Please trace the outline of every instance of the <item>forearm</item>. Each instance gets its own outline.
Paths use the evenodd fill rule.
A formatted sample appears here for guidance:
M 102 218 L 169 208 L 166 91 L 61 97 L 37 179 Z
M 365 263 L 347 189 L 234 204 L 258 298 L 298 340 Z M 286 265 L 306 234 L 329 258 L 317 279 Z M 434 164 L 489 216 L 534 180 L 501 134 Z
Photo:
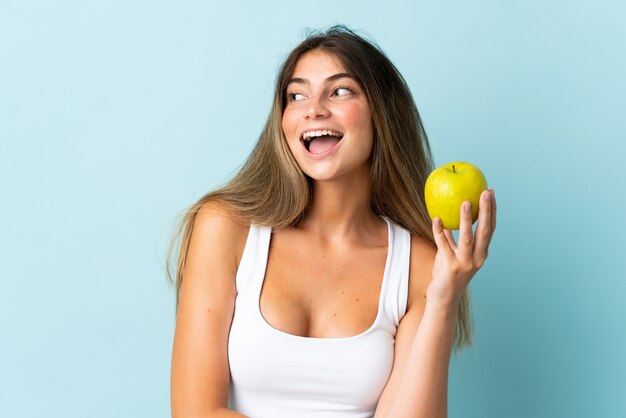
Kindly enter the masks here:
M 226 408 L 220 408 L 209 413 L 200 415 L 191 413 L 179 412 L 173 412 L 171 417 L 175 418 L 179 417 L 183 418 L 233 418 L 242 417 L 247 418 L 246 416 L 238 413 Z
M 210 418 L 232 418 L 241 417 L 245 417 L 247 416 L 238 413 L 226 408 L 221 408 L 221 409 L 214 411 L 210 416 Z
M 384 416 L 386 418 L 447 418 L 448 374 L 451 351 L 454 339 L 458 313 L 458 305 L 452 308 L 427 302 L 418 330 L 415 336 L 405 368 L 398 388 L 394 398 Z

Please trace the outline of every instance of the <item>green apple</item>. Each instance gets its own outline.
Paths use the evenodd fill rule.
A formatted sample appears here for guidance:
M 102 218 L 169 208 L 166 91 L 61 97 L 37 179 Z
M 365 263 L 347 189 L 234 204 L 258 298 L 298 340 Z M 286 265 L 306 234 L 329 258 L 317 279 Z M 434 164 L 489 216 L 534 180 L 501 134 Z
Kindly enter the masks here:
M 472 223 L 476 222 L 478 215 L 480 193 L 487 189 L 487 181 L 480 169 L 470 163 L 462 162 L 452 162 L 435 169 L 429 176 L 425 184 L 425 200 L 428 212 L 431 218 L 439 217 L 444 228 L 452 230 L 458 230 L 460 226 L 460 209 L 463 201 L 471 201 Z

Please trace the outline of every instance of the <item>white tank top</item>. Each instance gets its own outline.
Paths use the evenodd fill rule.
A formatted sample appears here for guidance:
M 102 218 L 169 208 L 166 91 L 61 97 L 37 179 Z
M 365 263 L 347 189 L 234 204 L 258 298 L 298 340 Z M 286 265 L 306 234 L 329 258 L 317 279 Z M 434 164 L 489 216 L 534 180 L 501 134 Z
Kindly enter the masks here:
M 271 227 L 251 225 L 236 277 L 237 296 L 228 347 L 228 355 L 231 374 L 230 405 L 232 409 L 252 418 L 373 418 L 380 395 L 388 380 L 393 365 L 396 328 L 407 308 L 410 247 L 410 232 L 386 219 L 388 225 L 388 251 L 379 300 L 377 316 L 370 328 L 355 336 L 340 338 L 317 338 L 292 335 L 272 327 L 262 316 L 259 301 L 267 263 L 271 233 Z

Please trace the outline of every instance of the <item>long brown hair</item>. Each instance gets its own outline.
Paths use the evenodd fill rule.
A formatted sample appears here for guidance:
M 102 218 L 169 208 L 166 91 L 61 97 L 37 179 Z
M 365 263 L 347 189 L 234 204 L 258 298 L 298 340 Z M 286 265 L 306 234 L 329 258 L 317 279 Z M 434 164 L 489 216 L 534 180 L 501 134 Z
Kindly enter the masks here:
M 169 247 L 166 267 L 169 280 L 176 289 L 176 306 L 192 230 L 197 213 L 204 204 L 210 201 L 217 201 L 225 205 L 238 221 L 245 224 L 253 223 L 278 228 L 295 226 L 304 218 L 311 203 L 311 186 L 307 177 L 299 167 L 289 149 L 281 126 L 286 100 L 287 84 L 300 57 L 308 51 L 319 50 L 333 54 L 364 89 L 372 112 L 374 135 L 370 174 L 371 208 L 378 216 L 384 216 L 434 245 L 430 219 L 424 203 L 424 184 L 434 165 L 426 133 L 407 83 L 394 65 L 377 44 L 338 24 L 322 32 L 312 32 L 287 56 L 278 73 L 271 110 L 256 146 L 235 176 L 223 186 L 206 194 L 184 212 Z M 469 296 L 466 291 L 461 301 L 455 339 L 455 349 L 471 344 L 472 323 Z

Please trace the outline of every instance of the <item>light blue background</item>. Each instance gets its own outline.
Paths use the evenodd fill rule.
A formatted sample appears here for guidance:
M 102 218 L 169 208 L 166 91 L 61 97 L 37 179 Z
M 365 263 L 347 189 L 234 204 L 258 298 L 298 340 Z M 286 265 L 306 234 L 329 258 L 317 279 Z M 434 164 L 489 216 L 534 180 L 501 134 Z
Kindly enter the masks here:
M 231 174 L 249 153 L 268 113 L 275 73 L 282 58 L 302 37 L 304 27 L 325 27 L 338 22 L 366 31 L 382 46 L 409 82 L 430 138 L 437 164 L 463 159 L 482 167 L 499 200 L 499 222 L 488 264 L 472 283 L 476 327 L 475 346 L 453 360 L 450 378 L 450 418 L 626 417 L 626 332 L 624 138 L 626 103 L 626 8 L 621 1 L 496 1 L 388 2 L 362 1 L 273 2 L 137 1 L 35 1 L 1 0 L 0 7 L 0 251 L 2 262 L 0 299 L 0 417 L 169 417 L 169 371 L 174 319 L 174 297 L 163 274 L 165 247 L 177 214 Z

